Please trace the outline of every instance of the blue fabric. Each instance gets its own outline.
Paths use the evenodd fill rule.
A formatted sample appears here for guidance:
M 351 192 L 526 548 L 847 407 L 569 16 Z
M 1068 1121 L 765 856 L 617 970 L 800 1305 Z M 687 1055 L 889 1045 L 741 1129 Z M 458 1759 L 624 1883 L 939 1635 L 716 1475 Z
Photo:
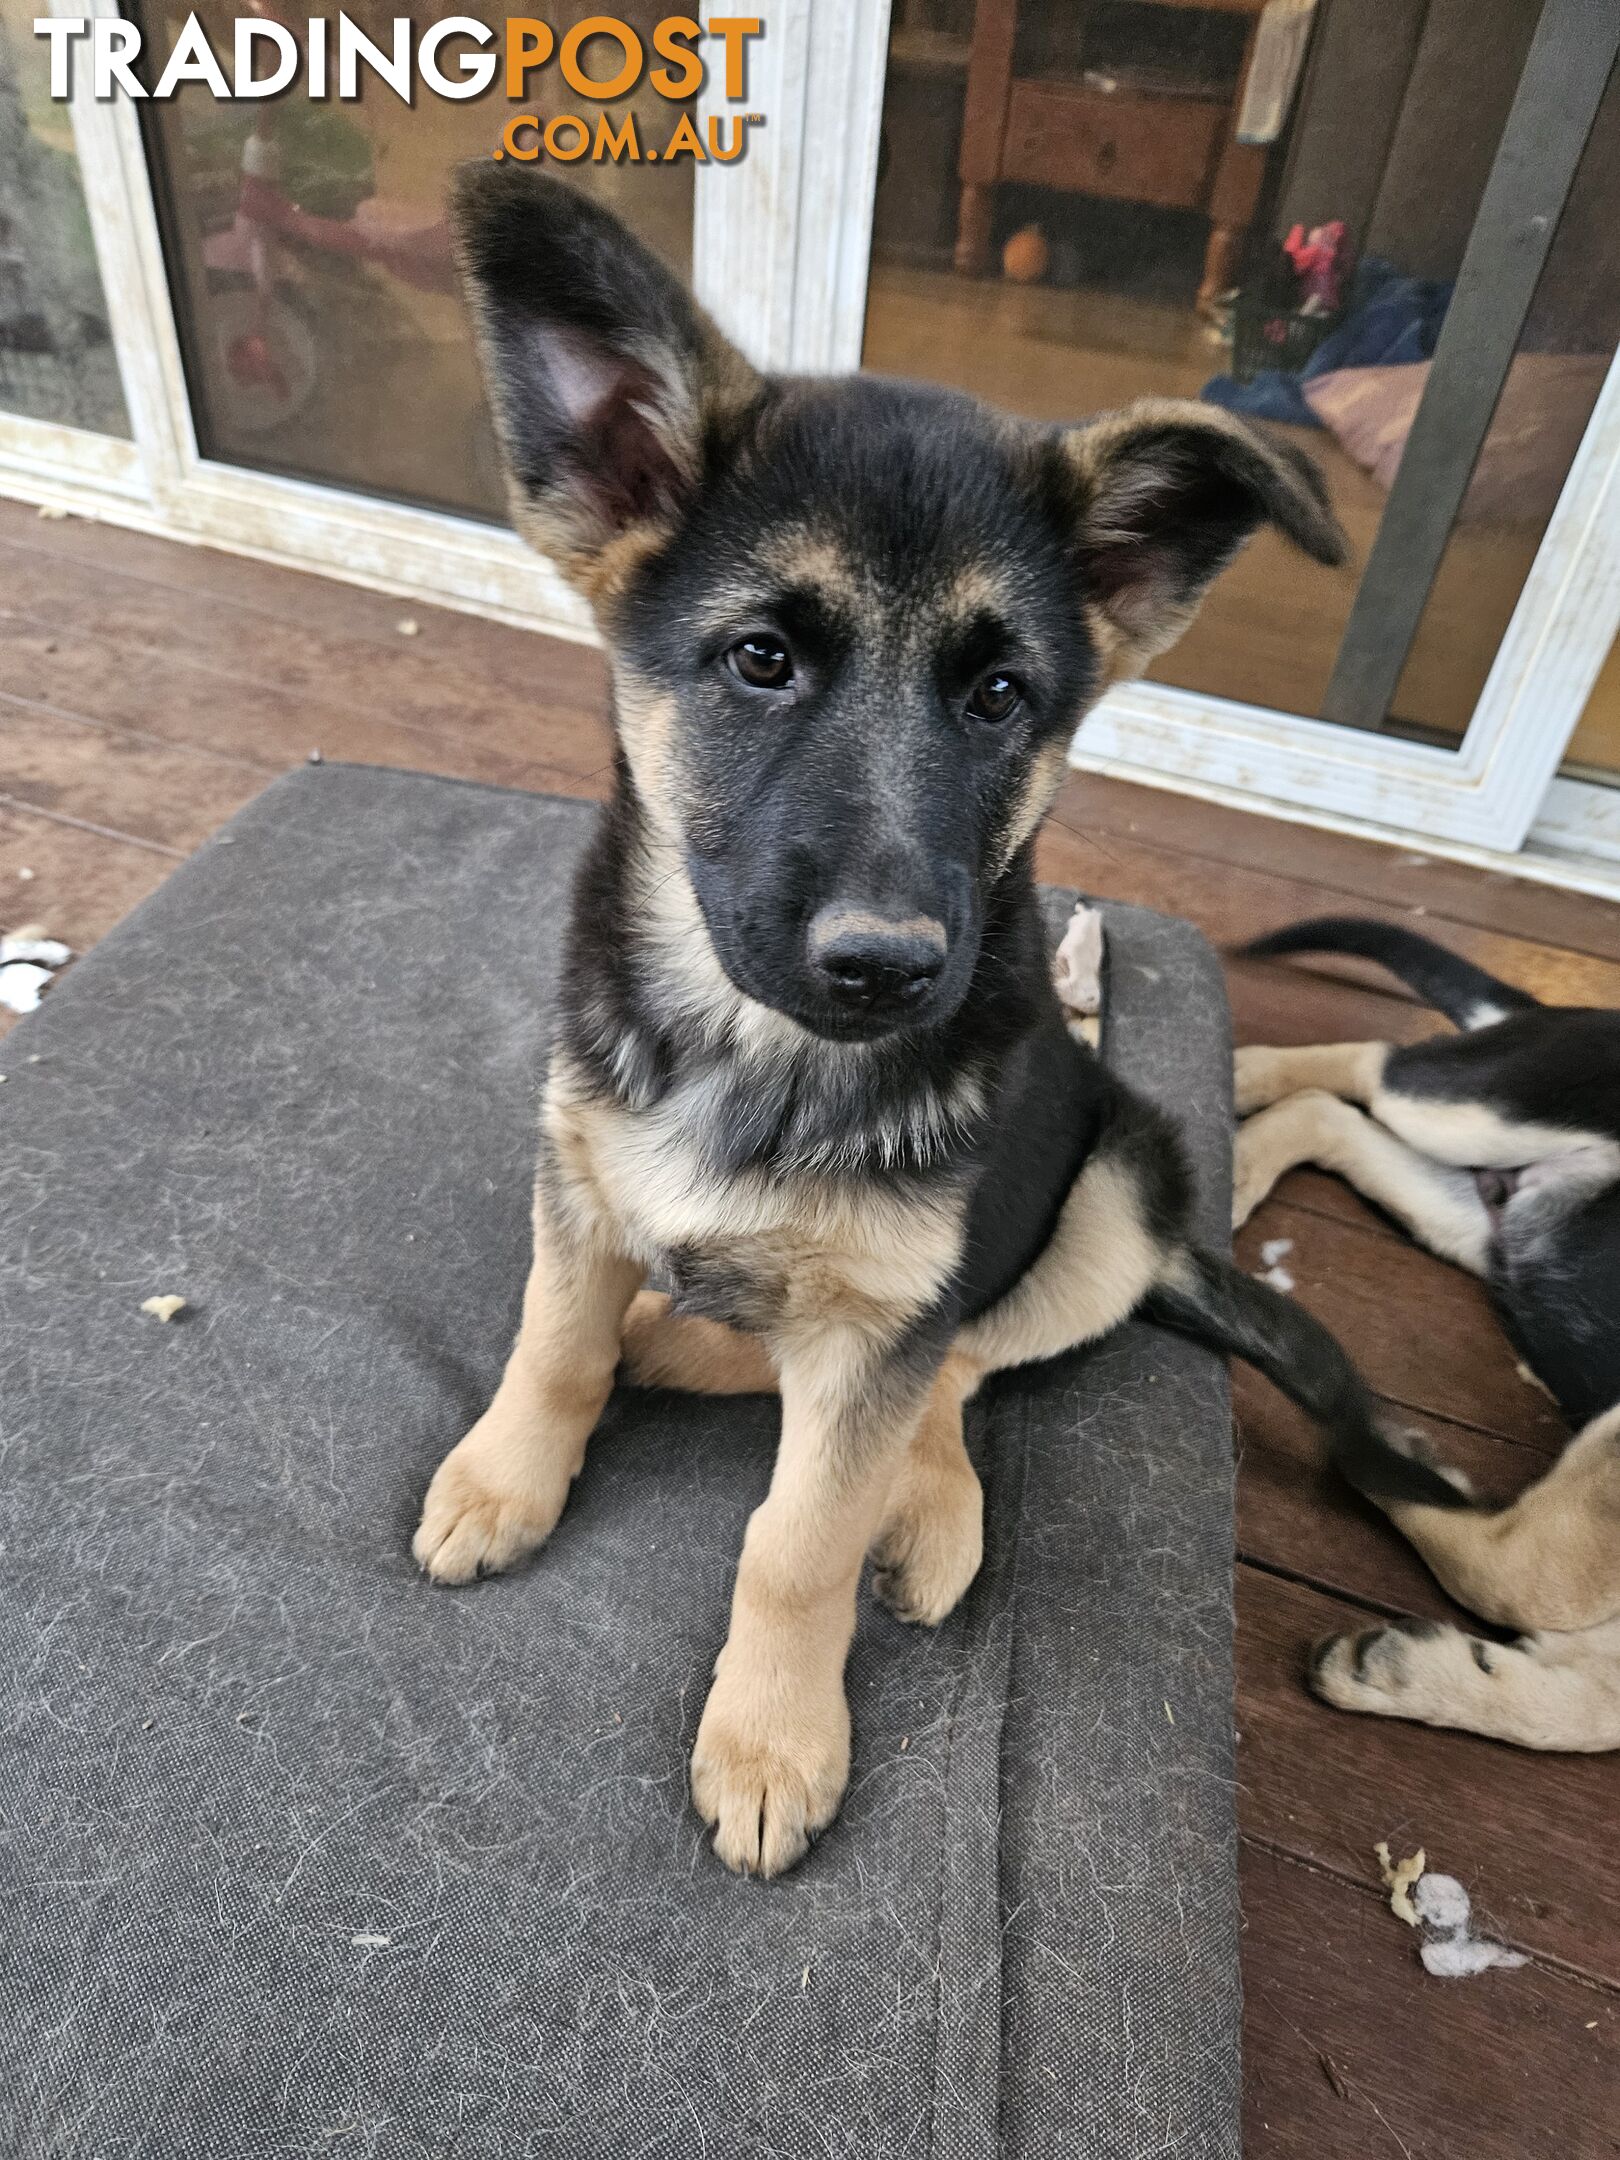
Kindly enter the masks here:
M 1321 425 L 1302 394 L 1301 384 L 1308 379 L 1343 368 L 1417 363 L 1432 357 L 1453 289 L 1451 283 L 1406 276 L 1384 258 L 1368 257 L 1357 267 L 1345 319 L 1323 339 L 1298 374 L 1265 369 L 1245 384 L 1226 374 L 1212 378 L 1199 393 L 1203 400 L 1238 414 L 1310 427 Z

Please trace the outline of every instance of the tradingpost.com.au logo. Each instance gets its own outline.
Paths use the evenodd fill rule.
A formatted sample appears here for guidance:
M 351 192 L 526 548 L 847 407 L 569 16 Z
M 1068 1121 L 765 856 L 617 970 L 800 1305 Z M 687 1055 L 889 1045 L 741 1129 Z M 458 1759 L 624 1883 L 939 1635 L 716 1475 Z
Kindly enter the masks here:
M 615 122 L 598 108 L 647 86 L 661 99 L 684 103 L 704 89 L 712 68 L 722 69 L 726 103 L 736 106 L 747 98 L 748 44 L 763 33 L 759 17 L 668 17 L 656 23 L 647 39 L 620 18 L 591 15 L 560 34 L 537 17 L 507 18 L 497 27 L 469 16 L 448 16 L 419 30 L 410 17 L 393 18 L 387 43 L 376 42 L 343 12 L 334 23 L 310 17 L 301 40 L 285 23 L 262 15 L 237 18 L 227 65 L 194 13 L 186 17 L 153 83 L 138 75 L 144 38 L 139 24 L 117 18 L 50 17 L 34 20 L 33 32 L 50 46 L 50 96 L 63 100 L 73 95 L 75 66 L 88 65 L 93 98 L 165 99 L 194 82 L 228 101 L 271 98 L 298 86 L 312 99 L 355 100 L 371 76 L 409 105 L 419 86 L 435 96 L 462 101 L 486 95 L 500 75 L 507 100 L 520 104 L 534 95 L 535 78 L 550 68 L 586 109 L 548 117 L 523 111 L 506 120 L 493 156 L 529 161 L 545 156 L 561 162 L 732 162 L 740 156 L 761 114 L 732 112 L 708 118 L 702 132 L 685 110 L 663 142 L 645 141 L 633 110 Z

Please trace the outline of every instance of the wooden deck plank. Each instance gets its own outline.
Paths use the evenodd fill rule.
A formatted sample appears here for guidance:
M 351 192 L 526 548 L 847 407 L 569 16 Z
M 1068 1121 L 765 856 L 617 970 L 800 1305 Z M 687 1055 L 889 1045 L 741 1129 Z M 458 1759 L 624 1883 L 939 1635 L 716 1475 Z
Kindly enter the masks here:
M 1620 1989 L 1620 1879 L 1613 1870 L 1591 1871 L 1589 1826 L 1613 1801 L 1613 1764 L 1595 1756 L 1533 1754 L 1482 1737 L 1339 1712 L 1308 1693 L 1302 1678 L 1308 1647 L 1323 1636 L 1369 1625 L 1366 1609 L 1248 1567 L 1239 1570 L 1240 1816 L 1245 1831 L 1359 1883 L 1373 1877 L 1372 1845 L 1382 1837 L 1400 1854 L 1424 1849 L 1432 1866 L 1461 1878 L 1475 1903 L 1479 1931 Z
M 388 765 L 517 787 L 565 790 L 577 784 L 574 776 L 537 761 L 492 751 L 469 739 L 425 730 L 349 698 L 319 697 L 242 677 L 180 652 L 138 653 L 117 641 L 0 610 L 0 696 L 148 736 L 243 758 L 271 773 L 290 769 L 316 750 L 329 760 Z
M 1104 836 L 1147 837 L 1171 850 L 1299 879 L 1317 888 L 1316 913 L 1360 912 L 1363 902 L 1427 912 L 1434 933 L 1444 939 L 1448 920 L 1620 962 L 1620 908 L 1532 880 L 1451 861 L 1395 844 L 1361 838 L 1101 775 L 1074 773 L 1066 780 L 1055 808 L 1069 825 L 1101 848 Z
M 1620 2151 L 1620 2004 L 1613 1995 L 1536 1965 L 1464 1981 L 1433 1980 L 1418 1962 L 1413 1936 L 1372 1888 L 1361 1891 L 1273 1850 L 1247 1842 L 1243 1854 L 1246 2160 L 1609 2160 Z
M 59 572 L 86 569 L 165 588 L 188 598 L 206 596 L 248 614 L 347 639 L 365 638 L 390 646 L 402 618 L 415 619 L 429 647 L 483 677 L 532 696 L 542 670 L 557 701 L 606 714 L 607 670 L 603 654 L 594 643 L 550 636 L 416 600 L 406 601 L 319 574 L 272 565 L 212 547 L 183 545 L 81 517 L 39 521 L 29 508 L 0 499 L 0 543 L 23 548 L 54 562 Z
M 1060 802 L 1051 835 L 1054 853 L 1066 838 L 1073 846 L 1075 872 L 1065 882 L 1083 882 L 1078 872 L 1089 871 L 1088 885 L 1110 897 L 1154 906 L 1194 921 L 1217 947 L 1236 946 L 1266 932 L 1324 912 L 1321 884 L 1314 880 L 1188 854 L 1174 845 L 1112 833 L 1103 843 L 1065 822 Z M 1427 917 L 1415 920 L 1410 909 L 1362 896 L 1353 912 L 1404 927 L 1421 929 L 1481 967 L 1552 1003 L 1620 1005 L 1620 963 L 1496 930 Z M 1297 978 L 1330 971 L 1382 986 L 1391 979 L 1359 962 L 1307 964 L 1296 959 L 1288 969 Z
M 169 744 L 5 700 L 0 702 L 0 785 L 10 800 L 40 811 L 67 816 L 186 854 L 196 848 L 262 789 L 267 776 L 255 766 L 234 757 Z
M 1364 1040 L 1410 1043 L 1453 1032 L 1443 1020 L 1415 1002 L 1367 987 L 1336 981 L 1295 966 L 1228 955 L 1223 957 L 1235 1042 L 1292 1046 L 1327 1041 Z
M 436 646 L 437 627 L 422 630 L 423 614 L 396 610 L 394 619 L 418 622 L 418 634 L 322 630 L 196 594 L 98 569 L 93 586 L 64 576 L 58 562 L 31 550 L 0 543 L 0 591 L 11 614 L 30 618 L 50 638 L 66 630 L 99 636 L 129 651 L 162 659 L 176 653 L 210 664 L 229 679 L 254 681 L 318 701 L 345 701 L 456 740 L 464 737 L 501 754 L 532 759 L 581 775 L 599 770 L 612 755 L 599 689 L 585 694 L 571 647 L 558 640 L 527 638 L 523 670 L 472 669 L 463 654 Z

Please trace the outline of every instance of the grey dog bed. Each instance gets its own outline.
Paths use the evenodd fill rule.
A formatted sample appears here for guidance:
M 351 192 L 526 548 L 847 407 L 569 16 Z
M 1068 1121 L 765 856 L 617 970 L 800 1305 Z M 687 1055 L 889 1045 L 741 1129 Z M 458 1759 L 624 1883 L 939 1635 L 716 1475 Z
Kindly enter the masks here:
M 0 1052 L 0 2147 L 9 2160 L 519 2160 L 1236 2155 L 1238 1983 L 1231 1737 L 1229 1404 L 1222 1371 L 1205 1353 L 1133 1325 L 1093 1352 L 994 1383 L 970 1416 L 988 1495 L 988 1563 L 961 1610 L 934 1634 L 905 1629 L 865 1598 L 850 1674 L 856 1757 L 844 1812 L 796 1872 L 772 1885 L 732 1878 L 713 1858 L 687 1800 L 684 1774 L 745 1520 L 769 1478 L 775 1405 L 626 1392 L 615 1398 L 551 1546 L 513 1577 L 446 1592 L 416 1575 L 407 1542 L 430 1469 L 489 1397 L 513 1331 L 523 1276 L 535 1098 L 567 882 L 595 813 L 580 805 L 374 770 L 320 767 L 274 785 L 85 959 Z M 1228 1031 L 1218 967 L 1185 925 L 1110 908 L 1105 1053 L 1188 1122 L 1214 1235 L 1227 1181 Z M 142 1299 L 174 1290 L 191 1306 L 172 1326 L 141 1315 Z

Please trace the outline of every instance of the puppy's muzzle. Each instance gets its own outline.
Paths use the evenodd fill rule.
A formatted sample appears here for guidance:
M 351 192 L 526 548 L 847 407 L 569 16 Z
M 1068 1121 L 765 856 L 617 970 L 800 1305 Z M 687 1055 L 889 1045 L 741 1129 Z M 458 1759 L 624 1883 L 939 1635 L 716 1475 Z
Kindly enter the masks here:
M 948 947 L 945 926 L 931 916 L 913 914 L 902 918 L 866 908 L 837 904 L 822 908 L 809 924 L 808 955 L 829 998 L 847 1010 L 877 1016 L 920 1008 L 944 968 Z

